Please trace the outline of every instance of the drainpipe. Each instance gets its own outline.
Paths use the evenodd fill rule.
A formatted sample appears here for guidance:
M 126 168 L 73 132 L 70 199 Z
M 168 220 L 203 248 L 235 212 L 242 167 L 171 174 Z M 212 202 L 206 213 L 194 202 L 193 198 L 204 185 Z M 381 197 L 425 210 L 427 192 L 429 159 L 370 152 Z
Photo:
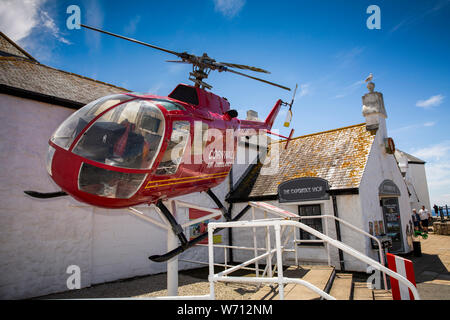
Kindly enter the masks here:
M 343 251 L 341 249 L 337 249 L 339 250 L 339 257 L 340 267 L 340 271 L 345 271 L 345 267 L 343 255 Z M 332 195 L 333 209 L 334 216 L 339 219 L 338 212 L 336 196 L 334 195 Z M 337 240 L 341 242 L 341 237 L 340 224 L 338 220 L 335 220 L 335 223 Z

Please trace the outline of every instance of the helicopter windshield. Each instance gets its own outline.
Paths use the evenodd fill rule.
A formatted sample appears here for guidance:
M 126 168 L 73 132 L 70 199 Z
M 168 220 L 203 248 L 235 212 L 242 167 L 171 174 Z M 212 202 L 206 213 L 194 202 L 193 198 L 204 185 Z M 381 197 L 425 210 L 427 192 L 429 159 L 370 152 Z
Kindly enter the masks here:
M 137 99 L 122 104 L 108 111 L 93 123 L 83 135 L 73 150 L 74 153 L 91 160 L 113 166 L 132 169 L 149 169 L 152 165 L 155 158 L 159 151 L 164 133 L 165 124 L 164 117 L 162 113 L 157 106 L 150 101 L 146 100 Z
M 61 147 L 68 150 L 74 140 L 84 127 L 98 115 L 109 108 L 122 102 L 132 99 L 132 97 L 126 95 L 118 94 L 103 97 L 92 102 L 83 107 L 74 113 L 60 125 L 51 138 L 52 142 Z

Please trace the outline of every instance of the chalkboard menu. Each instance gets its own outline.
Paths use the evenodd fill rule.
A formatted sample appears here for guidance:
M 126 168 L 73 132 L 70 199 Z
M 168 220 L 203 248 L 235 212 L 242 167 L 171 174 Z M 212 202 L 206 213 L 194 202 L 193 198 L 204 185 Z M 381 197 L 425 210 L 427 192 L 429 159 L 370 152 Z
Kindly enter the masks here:
M 328 192 L 329 188 L 328 181 L 324 179 L 320 178 L 312 177 L 306 177 L 304 178 L 298 178 L 286 181 L 280 184 L 278 188 L 278 195 L 280 203 L 289 202 L 296 202 L 316 200 L 329 200 L 329 194 Z

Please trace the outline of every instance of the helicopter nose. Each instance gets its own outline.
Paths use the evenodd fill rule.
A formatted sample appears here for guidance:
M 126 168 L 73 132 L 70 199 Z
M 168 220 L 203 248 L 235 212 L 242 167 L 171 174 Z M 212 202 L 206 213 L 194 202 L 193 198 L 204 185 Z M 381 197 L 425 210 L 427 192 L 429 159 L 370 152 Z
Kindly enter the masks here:
M 92 163 L 88 160 L 78 156 L 70 152 L 54 146 L 49 146 L 47 167 L 50 175 L 54 182 L 64 191 L 79 201 L 96 206 L 108 208 L 130 207 L 140 197 L 136 196 L 147 176 L 147 173 L 131 173 L 116 171 L 118 169 L 111 167 L 107 168 L 104 165 Z

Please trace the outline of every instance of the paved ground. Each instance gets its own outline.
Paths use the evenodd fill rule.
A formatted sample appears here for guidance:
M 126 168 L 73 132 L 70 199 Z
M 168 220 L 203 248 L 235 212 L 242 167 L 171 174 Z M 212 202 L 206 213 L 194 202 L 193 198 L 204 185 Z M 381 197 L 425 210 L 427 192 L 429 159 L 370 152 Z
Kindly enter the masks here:
M 74 290 L 40 297 L 37 299 L 81 299 L 104 298 L 132 298 L 136 299 L 158 297 L 168 295 L 167 288 L 167 277 L 165 273 L 160 274 L 140 277 L 96 285 L 78 290 Z M 209 294 L 208 267 L 182 271 L 179 272 L 179 287 L 178 296 L 205 295 Z M 246 285 L 230 283 L 216 283 L 215 290 L 216 300 L 248 300 L 260 289 L 256 286 L 251 284 Z M 249 272 L 248 271 L 237 272 L 232 275 L 248 276 Z M 216 272 L 220 271 L 217 267 Z
M 417 258 L 412 254 L 405 257 L 413 261 L 418 291 L 423 300 L 450 300 L 450 236 L 437 235 L 430 233 L 428 239 L 421 240 L 422 256 Z M 98 285 L 83 289 L 40 297 L 46 299 L 70 299 L 103 298 L 141 298 L 161 296 L 167 296 L 166 274 L 160 274 L 142 277 Z M 206 268 L 191 270 L 181 271 L 179 277 L 179 295 L 204 295 L 209 293 L 209 284 L 207 280 L 208 272 Z M 229 284 L 218 283 L 215 291 L 217 300 L 248 300 L 259 289 L 253 285 Z
M 450 236 L 438 235 L 430 233 L 428 239 L 425 240 L 421 239 L 422 257 L 416 257 L 411 254 L 405 257 L 413 261 L 417 287 L 422 299 L 427 300 L 450 300 Z

